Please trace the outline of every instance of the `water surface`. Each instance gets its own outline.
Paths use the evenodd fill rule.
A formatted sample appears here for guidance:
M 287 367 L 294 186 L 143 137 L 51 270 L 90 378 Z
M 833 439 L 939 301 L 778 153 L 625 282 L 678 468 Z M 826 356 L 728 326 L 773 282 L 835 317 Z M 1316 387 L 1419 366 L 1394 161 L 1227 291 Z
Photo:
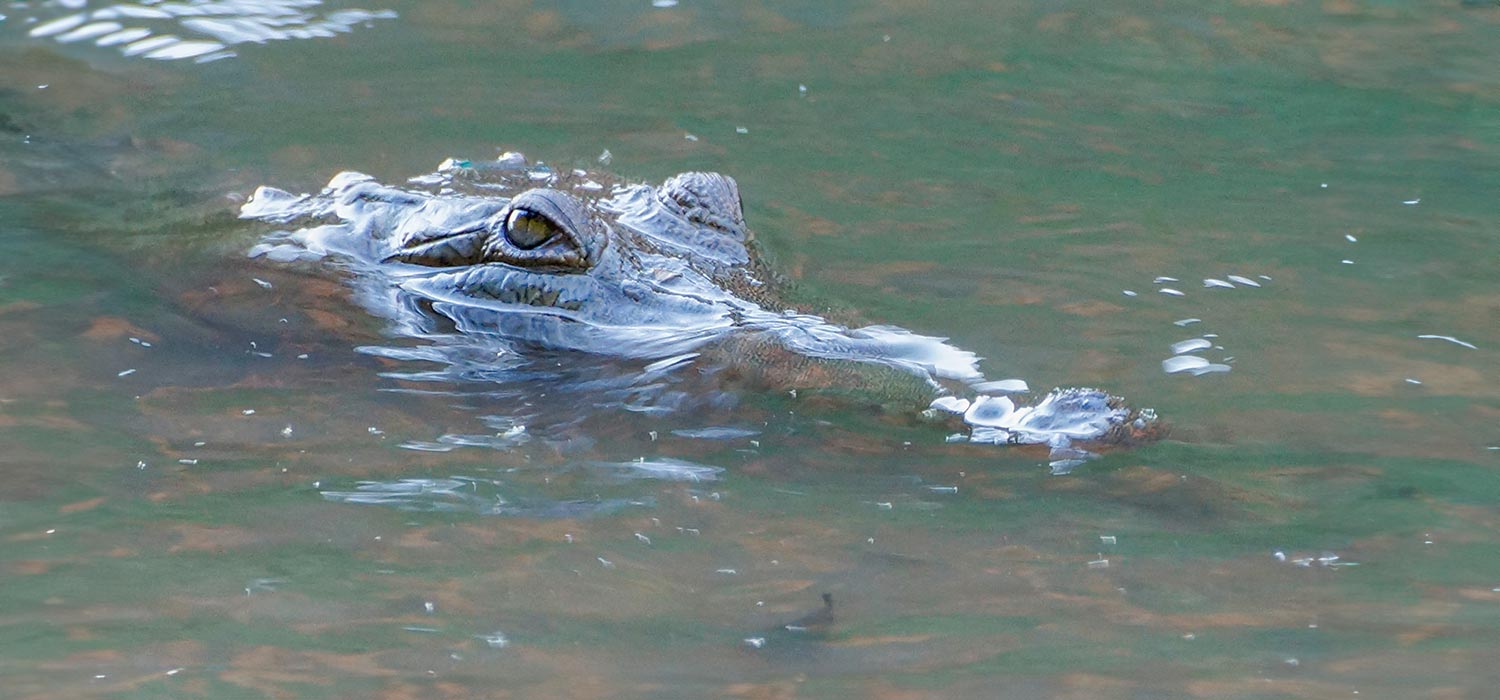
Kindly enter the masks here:
M 13 697 L 572 697 L 1461 698 L 1491 693 L 1500 641 L 1499 421 L 1500 261 L 1494 194 L 1500 187 L 1500 8 L 1484 3 L 1327 2 L 701 3 L 386 2 L 307 5 L 306 12 L 394 11 L 327 37 L 239 43 L 220 61 L 160 60 L 30 32 L 44 22 L 93 9 L 38 3 L 0 7 L 0 341 L 0 673 Z M 1173 438 L 1049 476 L 1046 453 L 944 442 L 949 431 L 898 412 L 755 393 L 711 414 L 594 413 L 570 432 L 528 431 L 514 395 L 478 379 L 431 391 L 399 377 L 423 366 L 358 351 L 391 340 L 335 269 L 248 258 L 268 229 L 234 215 L 257 184 L 309 192 L 349 168 L 395 183 L 452 156 L 486 159 L 506 150 L 649 182 L 686 169 L 720 169 L 739 180 L 749 222 L 799 307 L 901 326 L 979 354 L 989 377 L 1025 377 L 1032 389 L 1101 385 L 1172 422 Z M 782 626 L 820 608 L 823 591 L 835 598 L 833 623 L 794 633 Z M 1163 372 L 1176 343 L 1180 349 L 1228 372 Z M 158 18 L 151 31 L 188 33 Z

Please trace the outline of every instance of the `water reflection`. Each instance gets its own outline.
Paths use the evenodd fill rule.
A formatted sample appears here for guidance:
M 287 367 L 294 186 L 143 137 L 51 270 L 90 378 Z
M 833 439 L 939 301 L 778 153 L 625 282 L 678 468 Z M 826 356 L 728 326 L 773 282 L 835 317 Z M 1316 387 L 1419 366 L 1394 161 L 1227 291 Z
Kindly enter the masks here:
M 373 20 L 395 19 L 396 13 L 390 10 L 369 11 L 355 8 L 324 11 L 322 0 L 185 0 L 181 2 L 110 3 L 85 0 L 49 0 L 38 7 L 43 13 L 31 18 L 40 21 L 26 31 L 31 38 L 47 38 L 62 44 L 91 43 L 96 47 L 117 48 L 123 56 L 162 60 L 192 59 L 199 64 L 235 56 L 234 46 L 297 39 L 332 38 L 372 24 Z

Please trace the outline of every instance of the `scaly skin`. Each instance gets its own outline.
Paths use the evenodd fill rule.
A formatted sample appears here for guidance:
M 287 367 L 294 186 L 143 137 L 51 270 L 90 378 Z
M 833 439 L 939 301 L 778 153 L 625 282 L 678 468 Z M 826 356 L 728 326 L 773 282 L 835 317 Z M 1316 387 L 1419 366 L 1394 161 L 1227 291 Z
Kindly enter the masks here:
M 263 187 L 242 210 L 242 217 L 317 224 L 270 239 L 256 254 L 317 258 L 334 252 L 353 259 L 366 302 L 414 336 L 452 330 L 460 336 L 501 339 L 507 346 L 645 360 L 644 375 L 689 370 L 732 387 L 803 389 L 920 405 L 942 391 L 981 381 L 977 357 L 946 342 L 890 326 L 851 327 L 783 308 L 776 277 L 760 262 L 734 179 L 717 173 L 689 172 L 669 178 L 659 186 L 627 185 L 608 176 L 580 171 L 559 173 L 527 164 L 517 153 L 479 166 L 449 160 L 437 173 L 413 179 L 409 187 L 388 187 L 357 173 L 339 174 L 321 194 L 297 196 Z M 1118 398 L 1093 390 L 1057 390 L 1010 423 L 995 415 L 970 425 L 987 428 L 984 441 L 1052 443 L 1056 438 L 1129 442 L 1144 439 L 1158 429 L 1153 417 L 1126 409 Z

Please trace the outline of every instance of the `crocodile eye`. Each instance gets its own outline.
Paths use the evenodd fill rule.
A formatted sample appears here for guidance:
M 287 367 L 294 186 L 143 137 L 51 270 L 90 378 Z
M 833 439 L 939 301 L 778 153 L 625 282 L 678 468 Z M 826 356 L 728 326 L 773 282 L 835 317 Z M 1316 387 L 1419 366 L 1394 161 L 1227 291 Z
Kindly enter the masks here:
M 508 215 L 504 232 L 508 241 L 517 248 L 524 250 L 534 249 L 542 245 L 559 233 L 558 226 L 545 217 L 525 209 L 515 209 Z

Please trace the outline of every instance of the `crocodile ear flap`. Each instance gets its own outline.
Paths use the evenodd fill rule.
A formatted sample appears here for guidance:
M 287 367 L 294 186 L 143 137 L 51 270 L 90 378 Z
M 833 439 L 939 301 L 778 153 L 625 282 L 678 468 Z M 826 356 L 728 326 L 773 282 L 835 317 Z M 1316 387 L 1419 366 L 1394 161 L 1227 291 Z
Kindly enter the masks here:
M 694 223 L 721 231 L 739 241 L 748 241 L 751 235 L 745 224 L 742 206 L 737 184 L 733 178 L 718 173 L 706 172 L 687 172 L 669 178 L 656 191 L 657 200 L 668 209 Z

